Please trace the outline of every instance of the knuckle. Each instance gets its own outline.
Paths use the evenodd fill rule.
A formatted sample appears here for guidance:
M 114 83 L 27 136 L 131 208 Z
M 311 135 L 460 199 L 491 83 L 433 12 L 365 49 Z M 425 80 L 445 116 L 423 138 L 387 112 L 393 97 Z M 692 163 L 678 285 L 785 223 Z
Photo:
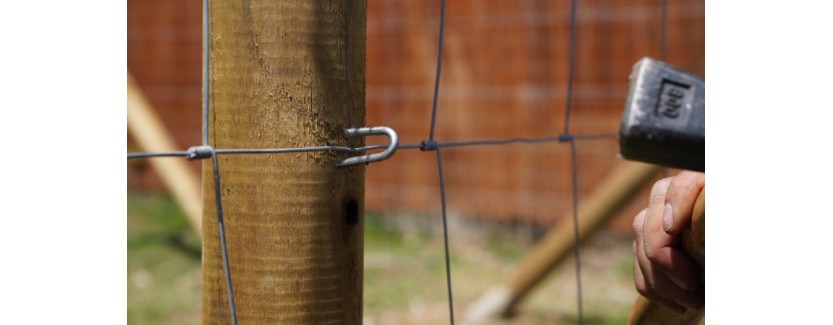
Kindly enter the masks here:
M 653 261 L 654 260 L 658 258 L 657 250 L 653 249 L 650 245 L 645 245 L 644 249 L 645 255 L 648 259 Z
M 705 179 L 705 174 L 701 172 L 690 171 L 688 170 L 684 170 L 678 175 L 689 182 L 696 183 L 694 184 L 700 183 L 704 183 Z
M 653 187 L 652 187 L 650 195 L 652 199 L 660 198 L 664 199 L 664 198 L 672 178 L 664 178 L 654 183 Z
M 636 287 L 637 292 L 643 296 L 650 298 L 654 295 L 652 293 L 648 291 L 647 287 L 642 284 L 638 283 L 637 282 Z
M 646 257 L 653 262 L 655 259 L 659 257 L 659 248 L 654 246 L 654 242 L 651 241 L 646 239 L 644 243 L 643 244 L 643 250 Z
M 655 293 L 646 285 L 647 282 L 645 278 L 641 278 L 636 281 L 635 282 L 635 287 L 638 293 L 643 296 L 647 298 L 652 299 L 656 297 Z
M 646 281 L 645 282 L 647 289 L 653 293 L 659 292 L 658 291 L 658 290 L 662 289 L 661 286 L 658 281 L 652 277 L 646 277 Z
M 651 278 L 646 276 L 644 283 L 645 289 L 645 295 L 652 298 L 656 296 L 657 288 L 656 282 Z
M 638 235 L 641 234 L 643 229 L 645 217 L 647 210 L 648 209 L 644 209 L 638 213 L 635 217 L 632 224 L 632 229 L 634 233 Z
M 693 172 L 686 171 L 682 172 L 671 180 L 668 189 L 668 195 L 674 198 L 681 198 L 692 195 L 697 195 L 702 187 L 704 186 L 704 174 Z

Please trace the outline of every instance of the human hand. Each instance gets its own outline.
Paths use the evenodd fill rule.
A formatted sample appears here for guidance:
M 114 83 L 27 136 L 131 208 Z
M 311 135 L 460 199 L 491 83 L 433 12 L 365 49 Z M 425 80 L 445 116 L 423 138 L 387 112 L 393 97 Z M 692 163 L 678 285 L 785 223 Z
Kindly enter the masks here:
M 701 309 L 704 305 L 704 287 L 698 283 L 700 269 L 693 258 L 684 251 L 681 245 L 682 231 L 688 227 L 691 221 L 691 214 L 698 196 L 705 184 L 705 174 L 696 172 L 684 171 L 676 176 L 658 181 L 654 185 L 651 192 L 648 208 L 640 212 L 634 219 L 633 227 L 636 237 L 633 245 L 635 258 L 634 268 L 635 284 L 638 292 L 647 298 L 663 305 L 675 312 L 681 313 L 689 309 Z

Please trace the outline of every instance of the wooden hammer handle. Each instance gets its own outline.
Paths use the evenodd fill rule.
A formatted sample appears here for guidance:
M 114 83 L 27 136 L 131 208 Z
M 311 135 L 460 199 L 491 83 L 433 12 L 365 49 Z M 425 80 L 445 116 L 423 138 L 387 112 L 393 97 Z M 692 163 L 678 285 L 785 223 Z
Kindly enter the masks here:
M 652 302 L 641 296 L 640 296 L 632 308 L 629 317 L 628 324 L 670 324 L 668 325 L 696 324 L 700 322 L 704 315 L 704 310 L 688 310 L 682 314 L 677 314 L 670 311 L 660 304 Z M 700 267 L 700 282 L 704 284 L 705 256 L 705 187 L 699 195 L 692 211 L 692 217 L 690 227 L 683 232 L 682 245 L 684 249 L 689 255 L 693 257 Z

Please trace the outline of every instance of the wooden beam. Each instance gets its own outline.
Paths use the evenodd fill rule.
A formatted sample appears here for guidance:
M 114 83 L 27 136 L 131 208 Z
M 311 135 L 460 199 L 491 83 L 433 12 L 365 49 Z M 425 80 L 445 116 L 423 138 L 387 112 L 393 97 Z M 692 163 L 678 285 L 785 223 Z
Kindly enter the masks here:
M 129 71 L 128 70 L 127 93 L 127 116 L 128 130 L 135 140 L 142 151 L 151 152 L 166 152 L 179 150 L 174 141 L 155 112 Z M 186 216 L 189 222 L 201 239 L 202 230 L 201 220 L 202 205 L 200 183 L 196 175 L 191 169 L 183 158 L 152 158 L 148 160 L 151 166 L 160 178 Z
M 522 261 L 516 270 L 505 283 L 489 290 L 473 304 L 466 317 L 468 323 L 479 323 L 499 317 L 507 317 L 513 315 L 515 308 L 549 273 L 569 256 L 574 247 L 574 224 L 572 210 L 562 217 L 560 222 L 544 237 Z M 612 218 L 626 204 L 631 201 L 641 188 L 657 175 L 661 169 L 659 166 L 623 161 L 598 185 L 593 193 L 580 203 L 578 213 L 580 239 L 584 242 Z
M 362 323 L 363 219 L 365 166 L 335 167 L 349 153 L 323 152 L 289 154 L 219 155 L 225 227 L 238 324 L 358 324 Z M 210 1 L 210 96 L 209 129 L 210 145 L 216 148 L 289 148 L 328 145 L 360 146 L 365 143 L 362 137 L 345 140 L 343 133 L 346 128 L 365 126 L 365 76 L 366 2 L 325 0 L 307 1 Z M 211 160 L 206 158 L 203 167 L 204 188 L 203 295 L 203 324 L 229 324 L 230 316 L 218 231 Z

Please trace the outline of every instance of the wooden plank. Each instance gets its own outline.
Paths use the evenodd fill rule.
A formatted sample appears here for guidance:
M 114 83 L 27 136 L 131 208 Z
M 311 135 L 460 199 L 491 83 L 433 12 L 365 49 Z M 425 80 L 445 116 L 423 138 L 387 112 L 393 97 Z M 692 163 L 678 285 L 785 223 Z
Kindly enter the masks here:
M 161 120 L 157 115 L 129 71 L 128 70 L 127 93 L 127 117 L 128 131 L 135 139 L 141 151 L 150 152 L 166 152 L 179 150 L 170 134 L 164 126 Z M 201 238 L 202 229 L 201 220 L 202 205 L 200 183 L 196 175 L 191 169 L 183 158 L 149 158 L 149 163 L 185 214 L 190 224 Z
M 512 315 L 516 306 L 556 267 L 572 253 L 574 246 L 574 229 L 573 214 L 571 210 L 561 218 L 559 223 L 544 237 L 522 261 L 520 265 L 504 284 L 491 289 L 474 304 L 467 316 L 467 322 L 477 323 L 501 316 L 506 317 Z M 632 162 L 623 162 L 613 170 L 579 206 L 578 215 L 580 237 L 583 243 L 605 224 L 626 204 L 631 201 L 641 187 L 648 183 L 662 168 L 658 166 Z

